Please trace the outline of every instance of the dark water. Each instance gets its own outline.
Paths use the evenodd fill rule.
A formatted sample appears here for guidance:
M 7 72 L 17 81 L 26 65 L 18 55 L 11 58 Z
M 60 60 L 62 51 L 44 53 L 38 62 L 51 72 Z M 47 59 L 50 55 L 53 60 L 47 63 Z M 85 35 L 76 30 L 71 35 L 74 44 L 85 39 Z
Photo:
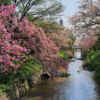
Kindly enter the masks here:
M 82 61 L 78 60 L 74 60 L 76 61 L 70 63 L 69 66 L 69 73 L 72 75 L 68 78 L 62 79 L 58 79 L 46 82 L 41 82 L 40 85 L 38 85 L 34 88 L 31 90 L 30 91 L 28 97 L 25 99 L 23 100 L 99 100 L 96 91 L 96 86 L 92 78 L 92 73 L 88 72 L 89 71 L 84 71 L 82 68 Z

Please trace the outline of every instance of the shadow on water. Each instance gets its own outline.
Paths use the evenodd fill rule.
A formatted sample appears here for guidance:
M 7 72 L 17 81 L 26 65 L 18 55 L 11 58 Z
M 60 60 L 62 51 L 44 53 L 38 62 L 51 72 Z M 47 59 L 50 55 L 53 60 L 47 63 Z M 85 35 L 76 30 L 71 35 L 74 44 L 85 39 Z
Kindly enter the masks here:
M 59 99 L 61 94 L 62 96 L 64 92 L 64 87 L 66 87 L 67 79 L 65 78 L 61 79 L 63 78 L 57 78 L 59 79 L 55 79 L 51 81 L 52 80 L 46 81 L 48 82 L 44 81 L 40 81 L 42 82 L 34 87 L 36 88 L 31 89 L 28 94 L 28 97 L 24 100 L 61 100 Z M 61 99 L 64 100 L 66 99 Z

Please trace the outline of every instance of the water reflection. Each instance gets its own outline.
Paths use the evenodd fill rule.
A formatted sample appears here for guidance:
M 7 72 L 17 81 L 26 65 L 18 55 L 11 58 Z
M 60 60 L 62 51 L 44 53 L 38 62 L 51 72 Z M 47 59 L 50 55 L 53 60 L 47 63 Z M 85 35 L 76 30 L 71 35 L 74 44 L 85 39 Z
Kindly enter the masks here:
M 65 86 L 66 88 L 67 79 L 62 78 L 64 79 L 59 79 L 55 80 L 55 79 L 51 81 L 45 82 L 41 82 L 41 84 L 37 86 L 35 86 L 37 87 L 31 90 L 30 91 L 28 97 L 29 98 L 24 100 L 67 100 L 65 99 L 64 98 L 65 94 L 64 93 L 66 90 Z
M 93 80 L 92 79 L 92 74 L 90 72 L 86 71 L 85 72 L 82 68 L 82 61 L 78 60 L 75 60 L 77 61 L 71 63 L 69 66 L 69 71 L 71 74 L 70 81 L 69 83 L 71 84 L 68 84 L 68 89 L 69 89 L 68 93 L 66 90 L 67 97 L 65 97 L 69 99 L 67 100 L 97 100 L 97 94 L 95 90 L 95 84 Z
M 95 84 L 93 80 L 92 79 L 92 74 L 90 72 L 86 71 L 83 70 L 82 65 L 82 61 L 78 60 L 74 60 L 76 61 L 70 63 L 69 66 L 69 70 L 68 70 L 71 75 L 69 78 L 63 79 L 59 79 L 46 82 L 41 82 L 40 85 L 38 85 L 29 92 L 28 98 L 24 99 L 25 100 L 100 100 L 98 99 L 97 98 L 97 94 L 95 90 Z

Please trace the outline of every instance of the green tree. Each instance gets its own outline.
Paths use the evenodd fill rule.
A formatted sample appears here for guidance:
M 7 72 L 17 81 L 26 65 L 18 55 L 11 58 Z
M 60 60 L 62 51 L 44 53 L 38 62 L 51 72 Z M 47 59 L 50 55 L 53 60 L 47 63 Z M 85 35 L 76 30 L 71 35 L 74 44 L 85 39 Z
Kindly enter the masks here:
M 20 11 L 21 16 L 21 20 L 29 13 L 30 13 L 34 16 L 33 20 L 37 19 L 38 18 L 43 18 L 45 15 L 45 17 L 58 16 L 58 14 L 59 14 L 63 11 L 63 7 L 61 3 L 56 0 L 11 0 L 12 3 L 16 3 L 16 5 L 18 9 L 19 13 Z
M 0 6 L 3 5 L 10 5 L 11 4 L 10 0 L 0 0 Z

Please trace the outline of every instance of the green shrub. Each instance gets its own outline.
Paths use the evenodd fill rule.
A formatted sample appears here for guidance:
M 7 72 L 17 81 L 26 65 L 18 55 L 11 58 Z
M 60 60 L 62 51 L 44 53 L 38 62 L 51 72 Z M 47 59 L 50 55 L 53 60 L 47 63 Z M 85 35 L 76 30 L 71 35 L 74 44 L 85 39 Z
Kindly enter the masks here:
M 11 4 L 10 0 L 0 0 L 0 6 L 3 5 L 10 5 Z
M 63 58 L 63 59 L 68 61 L 69 60 L 73 57 L 66 53 L 68 52 L 65 51 L 60 51 L 58 54 L 59 57 Z
M 94 77 L 95 81 L 99 84 L 100 84 L 100 67 L 98 67 L 95 71 L 94 75 L 95 73 Z
M 95 51 L 92 51 L 88 53 L 87 54 L 87 59 L 86 57 L 84 64 L 85 62 L 85 66 L 87 66 L 87 69 L 91 71 L 94 71 L 94 77 L 97 83 L 100 84 L 100 50 L 96 50 L 98 51 L 93 52 Z
M 17 83 L 22 83 L 22 81 L 27 80 L 27 78 L 31 77 L 32 75 L 36 73 L 41 71 L 42 69 L 42 65 L 34 56 L 30 55 L 24 55 L 23 53 L 23 56 L 27 56 L 28 60 L 24 62 L 24 64 L 20 61 L 21 62 L 14 62 L 16 63 L 20 63 L 21 64 L 22 63 L 22 66 L 24 66 L 18 69 L 16 69 L 16 72 L 10 71 L 11 72 L 7 72 L 0 74 L 0 93 L 1 93 L 10 89 L 14 87 L 13 86 Z

